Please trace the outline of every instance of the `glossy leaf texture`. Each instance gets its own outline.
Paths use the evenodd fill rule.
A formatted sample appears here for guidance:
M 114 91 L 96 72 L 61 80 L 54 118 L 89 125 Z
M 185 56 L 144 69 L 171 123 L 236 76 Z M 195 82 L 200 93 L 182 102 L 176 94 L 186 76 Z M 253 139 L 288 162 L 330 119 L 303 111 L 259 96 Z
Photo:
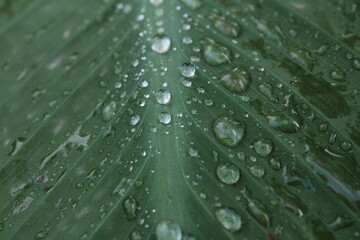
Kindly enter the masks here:
M 360 2 L 355 0 L 283 0 L 33 0 L 0 0 L 0 187 L 0 239 L 116 239 L 199 240 L 248 239 L 273 240 L 277 239 L 306 240 L 360 239 L 360 170 L 359 165 L 360 143 Z

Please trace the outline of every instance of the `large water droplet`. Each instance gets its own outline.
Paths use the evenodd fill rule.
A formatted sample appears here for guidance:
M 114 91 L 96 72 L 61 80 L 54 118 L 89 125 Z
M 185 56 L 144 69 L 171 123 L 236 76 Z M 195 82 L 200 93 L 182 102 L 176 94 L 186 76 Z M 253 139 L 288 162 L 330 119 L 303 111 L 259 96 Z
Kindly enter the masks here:
M 224 228 L 233 232 L 237 231 L 241 228 L 242 222 L 241 218 L 236 211 L 230 208 L 226 207 L 222 208 L 220 208 L 215 211 L 215 215 L 218 220 Z
M 158 118 L 159 122 L 166 125 L 170 124 L 171 120 L 171 115 L 169 113 L 165 112 L 161 112 L 158 116 Z
M 159 240 L 181 240 L 182 236 L 182 232 L 180 227 L 179 224 L 176 223 L 170 220 L 166 220 L 168 221 L 163 221 L 158 224 L 156 228 L 156 239 Z
M 209 38 L 206 38 L 200 41 L 203 46 L 203 55 L 206 62 L 211 65 L 219 65 L 225 63 L 230 63 L 231 61 L 231 54 L 230 50 L 226 47 L 220 44 Z
M 171 42 L 170 38 L 163 34 L 158 34 L 152 39 L 152 43 L 151 47 L 153 51 L 160 53 L 166 53 L 170 48 Z
M 184 63 L 181 67 L 181 74 L 185 77 L 189 78 L 194 77 L 196 70 L 195 66 L 193 64 L 189 63 Z
M 285 112 L 272 113 L 267 115 L 267 118 L 270 126 L 276 129 L 285 133 L 294 133 L 298 132 L 300 128 L 302 123 L 302 119 L 298 114 L 290 113 L 291 112 L 283 111 Z
M 199 0 L 182 0 L 183 3 L 188 7 L 194 10 L 200 7 L 201 5 L 201 1 Z
M 130 220 L 132 220 L 136 218 L 137 203 L 135 199 L 131 196 L 125 200 L 123 204 L 124 209 L 127 215 L 127 218 Z
M 244 69 L 242 68 L 235 68 L 230 71 L 222 76 L 220 79 L 220 83 L 228 89 L 236 93 L 240 93 L 244 92 L 247 88 L 250 82 L 251 78 L 250 74 Z
M 271 140 L 267 139 L 260 139 L 256 141 L 255 141 L 253 145 L 255 150 L 260 156 L 265 157 L 269 155 L 273 149 L 273 144 Z
M 245 123 L 236 120 L 228 117 L 226 116 L 220 116 L 213 124 L 213 130 L 216 137 L 220 143 L 226 146 L 233 147 L 237 145 L 243 137 L 244 135 L 245 127 Z
M 156 94 L 156 99 L 159 104 L 164 104 L 162 105 L 169 104 L 171 100 L 171 93 L 169 91 L 161 89 L 162 90 L 159 90 Z
M 237 183 L 240 177 L 240 175 L 239 168 L 233 164 L 225 163 L 226 164 L 219 165 L 217 168 L 217 175 L 221 181 L 227 184 L 231 185 Z
M 113 101 L 111 102 L 107 105 L 104 108 L 102 112 L 104 122 L 105 121 L 110 121 L 115 115 L 117 109 L 117 105 L 116 102 Z

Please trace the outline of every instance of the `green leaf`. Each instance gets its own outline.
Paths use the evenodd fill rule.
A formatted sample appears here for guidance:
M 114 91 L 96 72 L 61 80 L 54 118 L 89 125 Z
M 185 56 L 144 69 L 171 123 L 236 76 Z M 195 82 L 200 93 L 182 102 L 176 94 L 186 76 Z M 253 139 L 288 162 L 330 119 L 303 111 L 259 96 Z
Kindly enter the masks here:
M 360 14 L 358 0 L 300 1 L 260 0 L 77 0 L 0 0 L 0 144 L 0 239 L 118 239 L 197 240 L 248 239 L 309 239 L 313 240 L 356 239 L 360 238 L 360 170 L 359 165 L 360 143 Z

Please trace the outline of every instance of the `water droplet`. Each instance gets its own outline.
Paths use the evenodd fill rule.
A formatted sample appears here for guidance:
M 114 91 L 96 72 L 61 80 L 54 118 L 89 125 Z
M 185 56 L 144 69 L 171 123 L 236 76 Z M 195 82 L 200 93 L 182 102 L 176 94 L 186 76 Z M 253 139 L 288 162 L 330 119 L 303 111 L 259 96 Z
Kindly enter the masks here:
M 38 232 L 35 236 L 35 239 L 40 239 L 38 240 L 42 239 L 45 239 L 48 235 L 48 233 L 44 231 L 42 231 Z
M 258 85 L 258 90 L 264 95 L 272 102 L 278 103 L 278 100 L 276 96 L 274 96 L 273 92 L 273 88 L 271 84 L 266 83 L 262 83 Z
M 176 223 L 170 220 L 166 220 L 168 221 L 163 221 L 158 224 L 156 228 L 156 239 L 159 240 L 181 240 L 182 238 L 182 234 L 181 227 Z
M 198 157 L 199 155 L 198 154 L 198 150 L 196 148 L 190 147 L 192 148 L 189 148 L 188 152 L 189 156 L 194 157 Z
M 182 0 L 182 1 L 185 5 L 193 10 L 194 10 L 200 7 L 201 5 L 201 1 L 199 0 Z
M 251 80 L 251 76 L 250 75 L 245 69 L 241 68 L 235 68 L 230 71 L 222 76 L 220 79 L 220 83 L 229 90 L 236 93 L 242 93 L 247 89 L 249 84 Z
M 350 219 L 348 219 L 350 218 L 346 216 L 344 217 L 337 217 L 332 223 L 328 225 L 330 229 L 335 230 L 339 230 L 348 227 L 352 226 L 354 223 L 354 221 Z
M 264 175 L 265 171 L 264 167 L 260 166 L 251 166 L 249 169 L 251 174 L 255 177 L 257 178 L 261 178 Z
M 218 220 L 224 228 L 233 232 L 237 231 L 241 228 L 242 222 L 241 218 L 236 211 L 230 208 L 226 207 L 222 208 L 220 208 L 215 211 L 215 215 Z
M 272 151 L 273 149 L 273 144 L 271 140 L 267 139 L 258 139 L 260 140 L 255 141 L 253 145 L 256 152 L 257 153 L 261 156 L 264 157 L 268 156 Z
M 181 67 L 181 74 L 185 77 L 189 78 L 194 77 L 196 70 L 195 66 L 193 64 L 189 63 L 184 63 Z
M 341 143 L 340 147 L 343 151 L 347 151 L 351 150 L 352 146 L 353 145 L 349 142 L 345 141 Z
M 171 93 L 169 91 L 161 89 L 162 90 L 159 90 L 156 94 L 156 99 L 159 104 L 164 104 L 162 105 L 169 104 L 171 100 Z
M 12 149 L 9 153 L 8 155 L 11 156 L 15 155 L 21 148 L 26 140 L 26 138 L 20 137 L 18 138 L 14 141 L 13 142 L 11 145 Z
M 355 59 L 353 62 L 353 66 L 356 70 L 360 70 L 360 60 L 359 59 Z
M 294 133 L 298 132 L 301 126 L 302 122 L 302 118 L 297 114 L 285 111 L 284 112 L 272 113 L 267 115 L 268 122 L 271 127 L 276 129 L 285 133 Z
M 226 47 L 220 44 L 209 38 L 206 38 L 200 41 L 203 46 L 203 52 L 204 60 L 210 65 L 219 65 L 225 63 L 231 63 L 231 54 L 230 50 Z
M 271 159 L 270 160 L 270 164 L 271 168 L 273 168 L 275 170 L 280 170 L 281 166 L 281 164 L 280 160 L 276 157 Z
M 290 52 L 290 54 L 294 61 L 302 67 L 305 68 L 312 70 L 314 66 L 314 62 L 309 52 L 305 50 L 297 50 L 299 51 Z
M 224 18 L 219 18 L 215 21 L 214 26 L 218 31 L 227 36 L 233 38 L 238 37 L 238 36 L 242 29 L 240 25 L 236 22 L 230 20 L 222 19 Z
M 171 120 L 171 115 L 169 113 L 165 112 L 161 112 L 158 117 L 159 122 L 166 125 L 170 124 Z
M 225 163 L 226 164 L 219 165 L 217 168 L 217 175 L 221 181 L 225 183 L 226 184 L 231 185 L 237 183 L 240 177 L 240 175 L 239 168 L 233 164 Z
M 135 114 L 131 116 L 130 119 L 130 125 L 135 126 L 139 123 L 141 118 L 140 117 L 139 115 Z
M 132 220 L 136 218 L 137 203 L 135 199 L 131 196 L 125 200 L 123 204 L 124 209 L 127 215 L 128 220 Z
M 337 69 L 333 69 L 335 70 L 331 71 L 330 75 L 332 79 L 337 81 L 342 82 L 346 81 L 346 76 L 345 72 L 341 71 L 343 70 Z
M 190 80 L 186 79 L 182 79 L 182 82 L 185 87 L 191 87 L 192 86 L 192 82 Z
M 142 240 L 142 236 L 140 232 L 138 231 L 133 231 L 131 234 L 131 240 Z
M 216 137 L 220 143 L 226 146 L 233 147 L 239 144 L 240 140 L 243 138 L 245 130 L 245 123 L 236 120 L 228 117 L 226 116 L 220 116 L 213 124 L 213 130 Z
M 266 210 L 264 206 L 259 202 L 255 200 L 248 200 L 248 204 L 247 209 L 252 216 L 261 224 L 265 227 L 269 228 L 270 226 L 270 219 L 269 215 Z
M 111 102 L 107 105 L 104 108 L 102 112 L 104 122 L 105 121 L 110 121 L 115 115 L 117 109 L 117 105 L 116 102 L 113 101 Z
M 183 43 L 186 44 L 192 44 L 193 42 L 192 38 L 189 36 L 184 36 L 182 40 Z
M 152 39 L 152 43 L 151 47 L 153 51 L 160 53 L 166 53 L 170 48 L 171 42 L 170 38 L 163 34 L 158 34 Z
M 155 6 L 161 6 L 159 5 L 163 4 L 163 0 L 149 0 L 150 3 Z

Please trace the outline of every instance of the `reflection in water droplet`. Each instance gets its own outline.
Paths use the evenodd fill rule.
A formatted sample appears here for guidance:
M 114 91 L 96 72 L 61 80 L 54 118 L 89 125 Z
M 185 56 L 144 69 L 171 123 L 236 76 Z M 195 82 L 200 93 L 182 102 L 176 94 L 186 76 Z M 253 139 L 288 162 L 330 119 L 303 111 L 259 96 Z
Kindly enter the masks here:
M 160 90 L 155 94 L 157 102 L 160 104 L 166 105 L 164 104 L 169 104 L 171 100 L 171 93 L 169 91 L 161 89 L 162 90 Z
M 220 44 L 209 38 L 206 38 L 200 41 L 203 46 L 203 52 L 204 60 L 210 65 L 219 65 L 225 63 L 231 63 L 231 54 L 230 50 L 226 47 Z
M 224 86 L 229 90 L 236 93 L 240 93 L 244 92 L 247 88 L 250 82 L 251 78 L 250 74 L 244 69 L 240 68 L 235 68 L 223 75 L 220 79 L 220 83 Z
M 163 34 L 158 34 L 152 39 L 152 43 L 151 47 L 153 51 L 160 53 L 166 53 L 170 48 L 171 42 L 170 38 Z
M 239 168 L 233 164 L 225 163 L 226 164 L 219 165 L 217 168 L 217 175 L 221 181 L 225 183 L 226 184 L 231 185 L 237 183 L 240 177 L 240 175 Z
M 228 117 L 226 116 L 220 116 L 213 124 L 213 130 L 216 137 L 220 143 L 226 146 L 233 147 L 237 145 L 243 137 L 244 136 L 245 128 L 245 123 L 236 120 Z
M 181 67 L 181 74 L 185 77 L 189 78 L 194 77 L 196 70 L 194 65 L 190 63 L 184 63 Z
M 201 1 L 199 0 L 182 0 L 183 3 L 188 7 L 194 10 L 200 7 L 201 5 Z
M 233 38 L 238 37 L 238 36 L 242 29 L 240 25 L 236 22 L 230 20 L 222 19 L 224 18 L 219 18 L 215 21 L 214 26 L 218 31 L 227 36 Z
M 226 207 L 222 208 L 220 208 L 215 211 L 215 215 L 218 220 L 224 228 L 233 232 L 238 231 L 241 227 L 242 223 L 241 218 L 236 211 L 230 208 Z
M 104 108 L 102 112 L 103 116 L 103 120 L 106 121 L 110 121 L 115 115 L 117 109 L 117 105 L 116 102 L 113 101 L 111 102 L 107 105 Z
M 156 239 L 159 240 L 181 240 L 182 238 L 182 234 L 181 227 L 176 223 L 170 220 L 166 220 L 159 223 L 156 227 Z
M 265 157 L 269 155 L 273 149 L 273 144 L 271 140 L 267 139 L 260 139 L 256 141 L 255 141 L 253 145 L 255 150 L 260 156 Z
M 158 116 L 158 118 L 159 122 L 166 125 L 170 124 L 171 120 L 171 115 L 169 113 L 165 112 L 161 112 Z

